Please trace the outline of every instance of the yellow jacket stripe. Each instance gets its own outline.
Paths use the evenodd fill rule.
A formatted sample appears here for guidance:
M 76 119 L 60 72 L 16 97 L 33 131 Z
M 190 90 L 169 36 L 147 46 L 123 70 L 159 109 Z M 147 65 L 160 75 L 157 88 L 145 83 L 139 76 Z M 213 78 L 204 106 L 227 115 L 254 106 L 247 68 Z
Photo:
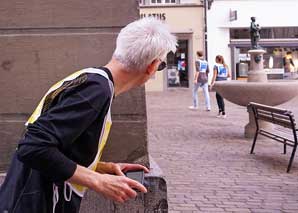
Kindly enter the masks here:
M 76 72 L 63 79 L 52 86 L 43 97 L 36 108 L 33 113 L 28 120 L 25 125 L 27 125 L 31 123 L 33 123 L 38 119 L 41 114 L 43 108 L 44 102 L 48 94 L 49 94 L 53 91 L 56 90 L 62 86 L 65 81 L 69 81 L 74 79 L 84 73 L 95 73 L 101 75 L 106 78 L 109 82 L 112 97 L 114 93 L 114 87 L 106 72 L 102 70 L 94 68 L 88 68 Z M 101 158 L 102 152 L 106 143 L 112 123 L 111 116 L 111 107 L 112 99 L 111 97 L 111 99 L 110 106 L 107 114 L 104 121 L 103 127 L 101 131 L 99 140 L 98 145 L 98 149 L 97 154 L 95 158 L 92 163 L 88 166 L 88 168 L 94 171 L 96 170 L 97 164 Z M 82 197 L 83 197 L 84 194 L 87 188 L 79 185 L 66 182 L 66 185 L 70 187 L 71 191 L 73 191 L 78 195 Z

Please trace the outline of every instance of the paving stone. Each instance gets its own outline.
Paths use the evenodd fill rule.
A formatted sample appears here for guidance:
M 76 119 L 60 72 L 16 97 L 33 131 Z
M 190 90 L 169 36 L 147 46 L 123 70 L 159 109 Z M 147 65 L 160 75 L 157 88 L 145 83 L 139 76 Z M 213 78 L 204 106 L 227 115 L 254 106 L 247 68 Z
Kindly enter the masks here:
M 225 212 L 298 212 L 298 159 L 296 155 L 290 174 L 286 173 L 286 168 L 290 157 L 291 149 L 289 148 L 286 155 L 281 154 L 284 146 L 268 139 L 264 138 L 257 142 L 254 156 L 249 154 L 253 139 L 244 139 L 244 127 L 248 121 L 248 115 L 246 109 L 226 101 L 227 119 L 216 118 L 217 108 L 214 91 L 210 93 L 212 106 L 212 112 L 204 112 L 203 97 L 200 91 L 199 96 L 199 110 L 195 111 L 188 110 L 188 106 L 192 103 L 191 91 L 187 89 L 170 89 L 164 92 L 146 92 L 147 108 L 149 152 L 161 168 L 167 181 L 169 205 L 169 212 L 184 212 L 188 211 L 199 212 L 213 212 L 210 210 Z M 298 120 L 298 97 L 281 106 L 292 111 Z

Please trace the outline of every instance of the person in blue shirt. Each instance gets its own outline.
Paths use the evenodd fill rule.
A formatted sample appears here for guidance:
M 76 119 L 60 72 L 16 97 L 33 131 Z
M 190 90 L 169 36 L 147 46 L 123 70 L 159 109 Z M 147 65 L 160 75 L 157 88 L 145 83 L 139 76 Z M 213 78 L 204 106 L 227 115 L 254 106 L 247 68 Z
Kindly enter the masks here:
M 26 123 L 24 134 L 19 142 L 6 176 L 5 180 L 0 189 L 0 212 L 29 213 L 78 213 L 83 196 L 88 188 L 100 194 L 109 199 L 122 203 L 137 196 L 136 190 L 146 193 L 147 189 L 140 183 L 125 176 L 124 173 L 130 170 L 141 169 L 148 173 L 147 168 L 139 164 L 105 162 L 101 162 L 101 155 L 106 142 L 112 124 L 111 115 L 111 105 L 115 97 L 136 87 L 141 86 L 158 71 L 164 70 L 166 66 L 165 60 L 167 55 L 170 51 L 175 52 L 177 43 L 176 38 L 170 32 L 167 26 L 159 20 L 152 18 L 145 18 L 132 22 L 121 30 L 117 37 L 116 48 L 109 62 L 101 67 L 91 67 L 79 70 L 53 85 L 43 97 L 35 110 Z M 123 140 L 124 146 L 129 146 L 129 141 Z
M 195 74 L 194 78 L 193 95 L 192 93 L 193 101 L 193 105 L 188 108 L 192 110 L 197 110 L 198 108 L 198 90 L 200 86 L 203 90 L 204 95 L 205 99 L 206 111 L 210 111 L 211 109 L 209 91 L 208 84 L 208 80 L 209 68 L 208 63 L 203 57 L 203 52 L 201 51 L 197 51 L 197 56 L 198 58 L 195 62 L 196 71 Z
M 224 60 L 223 56 L 219 55 L 217 55 L 215 60 L 216 62 L 213 69 L 213 77 L 211 82 L 211 86 L 212 88 L 215 82 L 216 81 L 224 81 L 231 76 L 230 71 Z M 216 91 L 216 98 L 218 106 L 218 110 L 219 109 L 217 117 L 226 118 L 225 104 L 224 101 L 223 97 L 218 93 Z

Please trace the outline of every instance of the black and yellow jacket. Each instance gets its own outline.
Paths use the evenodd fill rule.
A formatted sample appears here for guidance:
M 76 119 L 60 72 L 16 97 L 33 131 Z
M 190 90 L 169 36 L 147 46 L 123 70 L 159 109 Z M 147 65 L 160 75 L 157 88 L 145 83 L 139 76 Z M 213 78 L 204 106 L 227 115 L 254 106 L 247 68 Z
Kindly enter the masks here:
M 0 189 L 0 212 L 18 213 L 69 212 L 78 212 L 80 204 L 81 198 L 87 188 L 66 182 L 74 173 L 78 164 L 89 168 L 95 170 L 97 163 L 100 159 L 102 151 L 106 142 L 111 125 L 111 104 L 114 93 L 114 89 L 112 76 L 110 72 L 107 68 L 102 67 L 100 68 L 89 68 L 81 70 L 71 75 L 54 85 L 50 89 L 42 99 L 34 112 L 26 123 L 26 130 L 18 145 L 5 180 Z

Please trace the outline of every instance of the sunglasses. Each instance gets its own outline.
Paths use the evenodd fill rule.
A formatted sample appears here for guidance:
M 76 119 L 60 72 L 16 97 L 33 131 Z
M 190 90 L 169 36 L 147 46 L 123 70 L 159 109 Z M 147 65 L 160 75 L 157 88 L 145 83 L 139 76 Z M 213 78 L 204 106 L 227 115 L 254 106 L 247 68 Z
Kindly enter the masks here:
M 162 61 L 159 65 L 157 71 L 161 71 L 165 69 L 167 67 L 167 63 L 164 61 Z

